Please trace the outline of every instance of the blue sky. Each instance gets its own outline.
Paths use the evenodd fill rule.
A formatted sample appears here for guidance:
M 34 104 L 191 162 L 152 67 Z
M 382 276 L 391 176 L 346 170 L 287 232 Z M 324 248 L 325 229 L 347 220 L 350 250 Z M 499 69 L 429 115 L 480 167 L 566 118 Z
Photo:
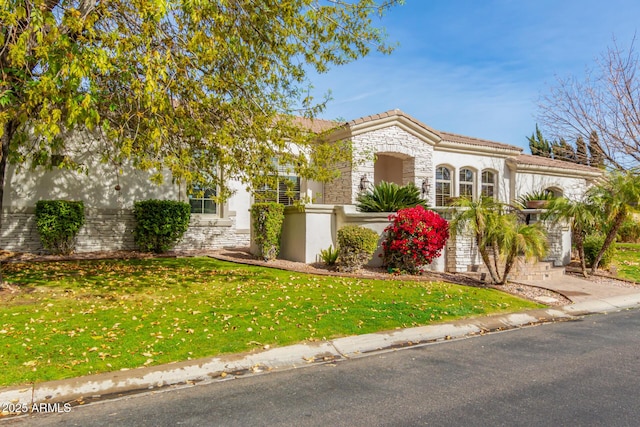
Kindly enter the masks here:
M 326 74 L 314 77 L 313 82 L 317 96 L 331 89 L 332 99 L 321 117 L 328 119 L 352 119 L 398 108 L 436 129 L 520 146 L 528 148 L 526 139 L 535 129 L 538 99 L 555 83 L 556 77 L 583 76 L 587 67 L 593 67 L 597 58 L 617 39 L 619 46 L 628 46 L 636 33 L 640 20 L 640 2 L 628 0 L 406 0 L 405 4 L 388 12 L 381 21 L 391 40 L 400 44 L 391 55 L 373 54 L 352 64 L 335 68 Z

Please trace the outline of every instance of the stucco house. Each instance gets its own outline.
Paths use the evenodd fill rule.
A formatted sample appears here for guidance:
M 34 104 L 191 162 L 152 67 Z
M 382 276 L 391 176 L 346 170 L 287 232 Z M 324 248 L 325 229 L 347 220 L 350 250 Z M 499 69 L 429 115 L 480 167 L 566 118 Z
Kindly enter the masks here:
M 353 162 L 339 165 L 340 177 L 329 184 L 307 181 L 294 176 L 281 177 L 295 182 L 295 198 L 306 197 L 314 201 L 303 210 L 287 208 L 281 257 L 304 262 L 316 261 L 320 250 L 335 242 L 335 231 L 345 223 L 362 223 L 381 232 L 387 216 L 357 213 L 353 205 L 360 191 L 383 180 L 400 184 L 415 183 L 431 206 L 446 216 L 450 210 L 447 205 L 450 198 L 463 195 L 473 197 L 490 196 L 508 204 L 527 192 L 546 190 L 571 198 L 578 198 L 602 174 L 600 170 L 586 166 L 523 154 L 520 147 L 436 130 L 400 110 L 392 110 L 343 123 L 321 120 L 299 119 L 300 125 L 313 132 L 324 131 L 330 141 L 351 140 L 353 149 Z M 68 199 L 85 201 L 86 223 L 78 237 L 77 252 L 134 249 L 132 207 L 136 200 L 156 198 L 189 201 L 192 207 L 192 220 L 188 231 L 176 249 L 182 250 L 248 246 L 250 242 L 250 207 L 254 198 L 238 181 L 229 183 L 236 191 L 226 203 L 218 206 L 205 196 L 198 199 L 188 198 L 186 188 L 168 182 L 160 186 L 150 183 L 145 173 L 131 169 L 117 172 L 86 152 L 82 160 L 87 167 L 88 174 L 57 170 L 39 172 L 18 170 L 15 166 L 9 168 L 6 181 L 0 248 L 15 251 L 42 251 L 33 218 L 35 203 L 41 199 Z M 460 237 L 448 244 L 445 255 L 434 268 L 441 270 L 461 271 L 478 262 L 471 240 Z M 570 244 L 568 229 L 550 230 L 551 250 L 550 259 L 556 266 L 568 263 Z M 273 197 L 281 203 L 290 204 L 294 201 L 278 188 Z

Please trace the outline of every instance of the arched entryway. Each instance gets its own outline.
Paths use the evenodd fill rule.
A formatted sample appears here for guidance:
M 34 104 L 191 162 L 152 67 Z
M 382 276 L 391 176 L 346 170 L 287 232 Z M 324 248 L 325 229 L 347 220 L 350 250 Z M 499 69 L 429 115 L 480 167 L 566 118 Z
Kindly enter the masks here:
M 405 185 L 411 182 L 416 183 L 415 170 L 415 163 L 414 158 L 402 153 L 396 153 L 389 152 L 385 153 L 377 153 L 374 165 L 374 185 L 382 181 L 391 182 L 400 185 Z

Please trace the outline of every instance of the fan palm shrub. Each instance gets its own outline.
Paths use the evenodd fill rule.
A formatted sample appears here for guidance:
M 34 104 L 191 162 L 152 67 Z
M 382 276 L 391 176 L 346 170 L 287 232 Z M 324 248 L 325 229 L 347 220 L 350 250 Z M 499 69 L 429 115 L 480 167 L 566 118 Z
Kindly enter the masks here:
M 546 234 L 539 223 L 529 225 L 519 221 L 518 216 L 514 210 L 507 206 L 490 198 L 485 197 L 478 200 L 472 200 L 468 198 L 457 199 L 453 204 L 458 208 L 449 226 L 454 234 L 466 231 L 473 234 L 480 255 L 489 272 L 492 282 L 501 285 L 506 283 L 509 274 L 518 256 L 524 256 L 528 258 L 543 257 L 547 250 L 547 241 Z
M 360 194 L 357 199 L 356 204 L 357 209 L 362 212 L 396 212 L 401 209 L 413 207 L 420 205 L 426 208 L 426 201 L 421 198 L 420 190 L 412 183 L 402 186 L 385 181 L 381 181 L 370 190 Z

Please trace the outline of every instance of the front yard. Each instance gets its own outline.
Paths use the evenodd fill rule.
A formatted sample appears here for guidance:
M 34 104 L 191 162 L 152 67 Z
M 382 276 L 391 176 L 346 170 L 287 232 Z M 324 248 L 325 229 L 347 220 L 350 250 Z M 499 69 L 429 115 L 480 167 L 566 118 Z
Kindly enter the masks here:
M 274 269 L 230 263 L 207 258 L 157 258 L 134 260 L 82 261 L 18 263 L 5 265 L 5 276 L 14 291 L 0 291 L 0 365 L 2 369 L 0 385 L 23 384 L 184 360 L 323 339 L 449 321 L 460 318 L 537 308 L 541 306 L 495 290 L 424 281 L 375 280 L 309 275 Z

